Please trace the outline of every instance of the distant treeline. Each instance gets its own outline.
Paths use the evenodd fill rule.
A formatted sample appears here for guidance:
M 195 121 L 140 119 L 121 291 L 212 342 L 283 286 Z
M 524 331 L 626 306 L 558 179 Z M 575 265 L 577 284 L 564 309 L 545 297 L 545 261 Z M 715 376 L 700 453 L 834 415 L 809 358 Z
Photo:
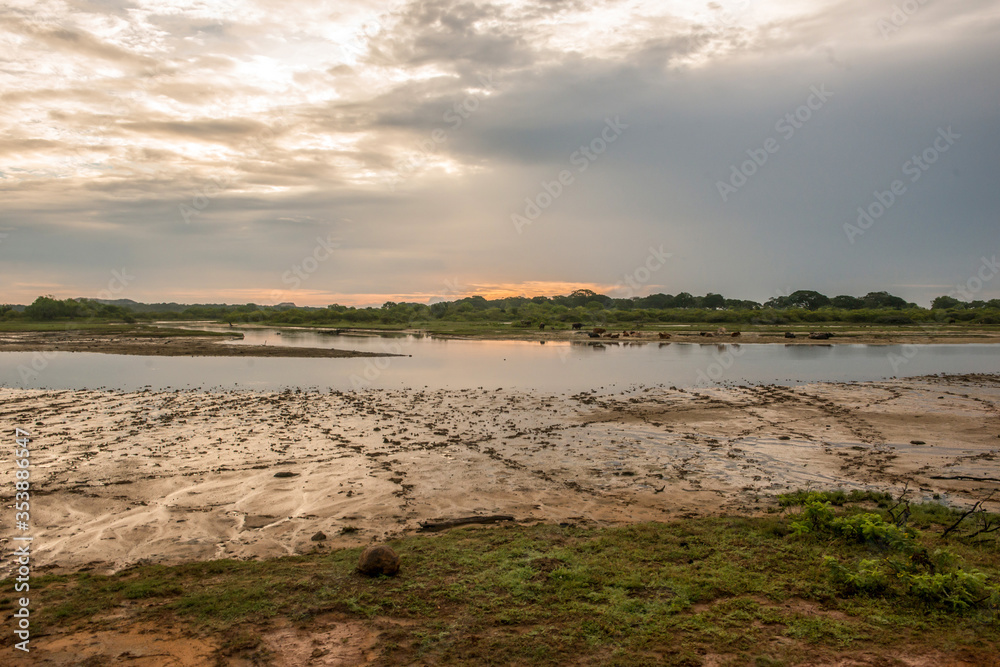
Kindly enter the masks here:
M 632 298 L 615 298 L 580 289 L 567 296 L 512 297 L 490 300 L 477 296 L 429 304 L 387 302 L 380 307 L 357 308 L 333 304 L 325 308 L 257 305 L 194 305 L 162 304 L 162 309 L 144 304 L 78 299 L 59 300 L 41 296 L 27 307 L 0 306 L 0 318 L 7 320 L 51 321 L 96 318 L 130 322 L 156 320 L 213 320 L 283 324 L 413 324 L 438 320 L 492 323 L 512 323 L 516 326 L 555 325 L 579 322 L 587 324 L 682 322 L 750 324 L 785 324 L 799 322 L 848 322 L 893 325 L 963 322 L 1000 325 L 1000 300 L 963 302 L 950 296 L 937 297 L 929 310 L 885 292 L 872 292 L 863 297 L 845 296 L 828 297 L 815 291 L 797 291 L 789 295 L 773 297 L 764 303 L 731 299 L 712 293 L 703 296 L 659 294 Z

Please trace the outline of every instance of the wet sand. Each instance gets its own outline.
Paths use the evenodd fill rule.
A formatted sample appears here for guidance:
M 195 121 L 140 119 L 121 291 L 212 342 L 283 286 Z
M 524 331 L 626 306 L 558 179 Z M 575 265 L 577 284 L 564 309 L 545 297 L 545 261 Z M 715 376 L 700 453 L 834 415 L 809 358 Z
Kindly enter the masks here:
M 3 422 L 32 432 L 32 531 L 36 565 L 56 569 L 117 570 L 138 562 L 172 563 L 213 558 L 260 558 L 308 551 L 318 546 L 354 545 L 418 530 L 420 521 L 480 514 L 513 514 L 517 520 L 605 525 L 707 514 L 758 513 L 774 507 L 772 495 L 800 488 L 865 488 L 898 491 L 907 483 L 915 500 L 934 497 L 962 506 L 1000 486 L 1000 375 L 925 378 L 867 383 L 681 389 L 653 387 L 614 393 L 551 394 L 498 390 L 375 390 L 353 393 L 219 391 L 55 391 L 0 388 Z M 5 506 L 13 502 L 13 470 L 7 459 L 0 480 Z M 0 533 L 4 551 L 10 549 L 14 531 L 6 520 Z M 311 540 L 320 531 L 327 540 Z

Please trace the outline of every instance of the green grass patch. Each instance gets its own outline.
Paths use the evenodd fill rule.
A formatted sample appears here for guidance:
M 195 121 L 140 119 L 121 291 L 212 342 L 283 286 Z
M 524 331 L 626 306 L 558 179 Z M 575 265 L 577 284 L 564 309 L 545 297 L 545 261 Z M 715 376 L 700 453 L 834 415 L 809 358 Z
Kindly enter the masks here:
M 845 566 L 906 556 L 888 539 L 863 539 L 864 525 L 884 526 L 856 507 L 830 512 L 816 520 L 847 525 L 840 533 L 815 525 L 811 531 L 798 531 L 795 524 L 810 520 L 805 512 L 769 517 L 713 517 L 606 528 L 543 525 L 464 528 L 429 536 L 417 535 L 389 543 L 403 558 L 398 577 L 368 579 L 353 572 L 361 549 L 345 549 L 258 562 L 222 560 L 173 566 L 140 566 L 113 576 L 78 574 L 36 577 L 32 583 L 35 628 L 41 633 L 96 623 L 130 599 L 137 619 L 178 621 L 221 637 L 239 637 L 238 646 L 257 649 L 254 632 L 275 617 L 287 617 L 305 628 L 315 616 L 332 612 L 360 620 L 384 616 L 410 620 L 380 636 L 381 659 L 388 664 L 426 663 L 492 665 L 566 663 L 570 658 L 602 664 L 698 664 L 706 653 L 734 655 L 732 664 L 796 664 L 802 657 L 884 649 L 902 645 L 935 650 L 942 646 L 986 656 L 997 649 L 1000 631 L 995 604 L 953 605 L 942 599 L 961 587 L 994 586 L 1000 577 L 1000 556 L 996 539 L 952 543 L 937 569 L 913 570 L 914 576 L 927 574 L 919 589 L 846 585 L 824 558 L 832 558 Z M 932 534 L 903 531 L 916 553 L 941 548 Z M 973 577 L 962 581 L 934 575 L 959 572 Z M 12 591 L 12 582 L 5 581 L 0 590 Z

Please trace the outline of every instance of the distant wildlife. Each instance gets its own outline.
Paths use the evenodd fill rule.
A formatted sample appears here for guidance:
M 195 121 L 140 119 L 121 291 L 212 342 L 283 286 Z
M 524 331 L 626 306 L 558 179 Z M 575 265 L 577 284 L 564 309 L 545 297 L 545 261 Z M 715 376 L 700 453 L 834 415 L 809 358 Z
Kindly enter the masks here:
M 700 332 L 699 335 L 703 337 L 714 337 L 712 333 L 706 332 Z
M 598 334 L 604 334 L 606 331 L 606 329 L 597 327 L 599 328 L 593 328 L 593 333 Z
M 668 333 L 660 332 L 658 335 L 661 340 L 666 339 L 670 339 L 672 334 Z
M 578 323 L 574 323 L 571 325 L 573 330 L 578 330 L 582 328 L 583 327 L 583 323 L 576 322 Z
M 594 338 L 600 338 L 602 334 L 591 332 L 587 332 L 588 337 L 593 339 Z
M 788 339 L 792 339 L 796 338 L 796 335 L 792 332 L 785 332 L 784 334 L 784 338 Z
M 545 323 L 541 323 L 538 328 L 540 329 L 538 330 L 544 330 L 546 326 L 546 324 Z
M 732 332 L 731 337 L 736 338 L 734 337 L 739 337 L 741 336 L 741 332 Z
M 608 334 L 607 338 L 618 339 L 620 336 L 620 334 L 614 333 L 612 334 Z
M 814 340 L 827 340 L 831 338 L 833 334 L 826 332 L 814 332 L 809 334 L 808 338 Z

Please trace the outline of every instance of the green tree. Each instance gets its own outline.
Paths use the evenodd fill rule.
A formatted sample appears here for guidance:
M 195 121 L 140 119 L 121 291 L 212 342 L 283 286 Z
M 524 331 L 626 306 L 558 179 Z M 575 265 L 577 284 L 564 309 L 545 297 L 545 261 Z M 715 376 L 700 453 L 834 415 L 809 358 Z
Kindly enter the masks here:
M 955 298 L 950 296 L 939 296 L 932 301 L 931 309 L 944 309 L 961 308 L 966 304 Z

